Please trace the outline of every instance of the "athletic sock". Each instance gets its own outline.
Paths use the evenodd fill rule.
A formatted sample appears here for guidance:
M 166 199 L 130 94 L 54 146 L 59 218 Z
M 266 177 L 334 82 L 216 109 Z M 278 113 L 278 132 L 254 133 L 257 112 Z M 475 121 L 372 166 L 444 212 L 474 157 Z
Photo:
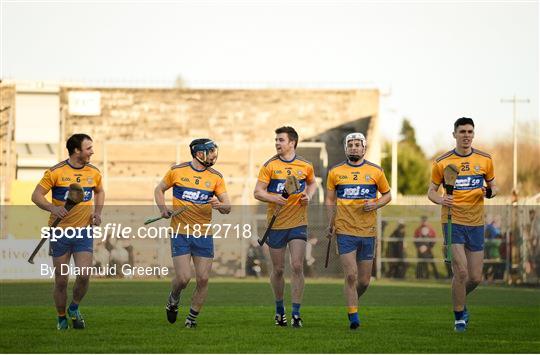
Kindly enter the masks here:
M 58 315 L 58 321 L 59 323 L 62 322 L 62 321 L 67 319 L 65 314 L 61 315 Z
M 359 324 L 358 307 L 347 307 L 348 309 L 348 318 L 350 322 L 351 323 L 355 323 Z
M 292 306 L 292 315 L 295 316 L 300 316 L 300 310 L 301 304 L 299 303 L 293 303 Z
M 276 314 L 282 315 L 286 313 L 285 312 L 284 304 L 283 300 L 278 300 L 274 303 L 276 303 Z
M 180 300 L 180 296 L 179 294 L 177 298 L 176 299 L 173 295 L 172 290 L 169 295 L 168 302 L 173 305 L 178 305 L 178 304 Z
M 69 306 L 69 310 L 71 311 L 75 311 L 78 310 L 79 305 L 73 302 L 71 302 Z
M 463 319 L 463 315 L 464 311 L 454 311 L 455 318 L 456 322 L 457 320 L 461 320 Z
M 191 322 L 195 322 L 197 317 L 199 314 L 200 313 L 196 311 L 191 308 L 190 307 L 189 316 L 188 314 L 187 319 L 191 321 Z

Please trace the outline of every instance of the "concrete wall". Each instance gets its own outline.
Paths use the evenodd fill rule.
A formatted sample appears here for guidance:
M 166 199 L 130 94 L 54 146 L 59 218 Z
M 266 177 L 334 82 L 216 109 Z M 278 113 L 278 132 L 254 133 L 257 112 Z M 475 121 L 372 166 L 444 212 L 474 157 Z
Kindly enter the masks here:
M 96 141 L 107 140 L 177 140 L 192 139 L 196 137 L 210 137 L 219 142 L 230 141 L 242 144 L 266 141 L 273 142 L 274 129 L 285 124 L 295 126 L 302 140 L 318 135 L 339 125 L 365 117 L 374 117 L 371 135 L 378 136 L 377 118 L 379 107 L 379 90 L 205 90 L 183 89 L 92 89 L 101 93 L 101 114 L 97 116 L 73 116 L 68 114 L 68 92 L 73 91 L 88 91 L 88 88 L 70 88 L 66 87 L 61 89 L 61 107 L 65 121 L 64 131 L 67 135 L 77 132 L 89 133 Z M 372 151 L 379 151 L 375 145 Z M 374 161 L 381 159 L 376 155 Z
M 9 202 L 9 194 L 11 181 L 15 178 L 16 164 L 16 145 L 14 140 L 15 124 L 15 85 L 6 85 L 0 84 L 0 165 L 1 180 L 0 193 L 0 203 L 4 204 Z
M 321 141 L 320 137 L 335 136 L 336 127 L 344 127 L 348 130 L 363 130 L 370 140 L 368 158 L 376 163 L 380 162 L 380 147 L 378 137 L 378 116 L 379 94 L 378 90 L 310 90 L 306 89 L 238 90 L 166 89 L 143 89 L 60 87 L 60 100 L 62 132 L 61 145 L 70 134 L 77 133 L 87 133 L 94 139 L 95 155 L 92 161 L 100 168 L 107 166 L 104 172 L 106 187 L 112 192 L 107 197 L 125 201 L 142 200 L 152 196 L 152 188 L 172 163 L 191 159 L 187 145 L 194 138 L 209 137 L 217 141 L 220 146 L 219 158 L 216 167 L 226 178 L 233 203 L 244 203 L 253 182 L 245 182 L 243 178 L 255 179 L 260 165 L 274 154 L 274 129 L 284 125 L 291 125 L 299 132 L 300 140 Z M 99 93 L 99 112 L 93 116 L 75 115 L 70 104 L 70 94 L 91 91 Z M 332 140 L 321 139 L 339 148 L 338 159 L 343 160 L 341 137 Z

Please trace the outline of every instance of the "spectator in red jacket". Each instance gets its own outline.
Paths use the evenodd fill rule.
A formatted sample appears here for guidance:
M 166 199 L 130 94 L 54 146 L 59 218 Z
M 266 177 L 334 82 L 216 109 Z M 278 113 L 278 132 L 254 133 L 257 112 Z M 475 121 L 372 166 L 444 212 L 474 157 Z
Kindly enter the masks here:
M 414 236 L 415 241 L 414 242 L 417 252 L 417 257 L 421 259 L 429 259 L 425 261 L 421 261 L 417 262 L 416 275 L 418 279 L 425 279 L 429 278 L 429 266 L 432 266 L 434 277 L 438 280 L 439 276 L 438 271 L 434 262 L 428 260 L 433 258 L 433 254 L 432 250 L 435 244 L 436 233 L 434 229 L 428 224 L 426 216 L 422 216 L 420 225 L 418 227 L 415 231 Z

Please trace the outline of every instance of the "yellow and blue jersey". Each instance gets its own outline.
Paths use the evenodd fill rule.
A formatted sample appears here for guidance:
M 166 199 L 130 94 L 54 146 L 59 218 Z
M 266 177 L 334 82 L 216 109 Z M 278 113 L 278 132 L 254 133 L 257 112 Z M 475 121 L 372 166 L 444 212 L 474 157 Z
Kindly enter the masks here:
M 185 234 L 193 232 L 192 225 L 201 225 L 203 236 L 206 231 L 202 225 L 211 223 L 212 209 L 209 202 L 212 197 L 221 195 L 227 191 L 223 177 L 219 172 L 212 168 L 207 168 L 203 170 L 196 170 L 189 161 L 171 167 L 163 179 L 163 183 L 169 188 L 173 187 L 173 208 L 176 209 L 185 206 L 189 207 L 186 211 L 174 217 L 171 221 L 171 226 L 180 234 Z M 211 236 L 211 229 L 207 234 Z
M 90 164 L 85 164 L 82 168 L 77 168 L 70 165 L 68 160 L 66 160 L 46 170 L 43 177 L 39 183 L 47 192 L 52 191 L 52 203 L 55 205 L 64 205 L 68 194 L 69 185 L 73 183 L 77 183 L 82 186 L 84 193 L 83 201 L 74 207 L 65 218 L 63 218 L 58 227 L 85 227 L 91 224 L 92 207 L 93 192 L 96 187 L 101 187 L 102 181 L 102 177 L 99 169 Z M 54 222 L 55 218 L 51 213 L 49 220 L 49 226 Z
M 288 161 L 283 160 L 279 155 L 275 155 L 262 166 L 259 173 L 258 180 L 267 184 L 267 192 L 274 194 L 282 194 L 287 176 L 295 175 L 300 184 L 300 190 L 288 197 L 286 205 L 282 207 L 272 229 L 287 229 L 307 225 L 307 207 L 300 204 L 301 193 L 305 191 L 307 183 L 311 183 L 315 180 L 314 171 L 312 164 L 300 156 L 295 156 L 292 160 Z M 270 221 L 277 205 L 269 202 L 267 212 L 267 224 Z
M 436 185 L 440 185 L 444 183 L 444 177 L 443 172 L 446 166 L 453 164 L 458 167 L 459 172 L 453 193 L 454 204 L 451 210 L 453 223 L 469 226 L 479 226 L 484 225 L 484 198 L 482 188 L 486 182 L 492 181 L 495 177 L 492 159 L 490 155 L 477 149 L 473 149 L 469 155 L 463 156 L 458 155 L 454 150 L 447 152 L 436 159 L 433 163 L 431 177 L 432 182 Z M 448 212 L 448 208 L 442 205 L 441 216 L 442 221 L 446 221 Z
M 336 204 L 335 227 L 336 233 L 350 236 L 363 237 L 375 237 L 377 234 L 376 221 L 376 211 L 371 211 L 367 212 L 363 211 L 363 205 L 368 201 L 373 201 L 377 199 L 377 192 L 384 194 L 390 191 L 389 185 L 382 168 L 377 165 L 366 160 L 359 165 L 353 165 L 345 161 L 336 165 L 329 170 L 327 178 L 327 188 L 330 193 L 335 192 L 337 200 Z

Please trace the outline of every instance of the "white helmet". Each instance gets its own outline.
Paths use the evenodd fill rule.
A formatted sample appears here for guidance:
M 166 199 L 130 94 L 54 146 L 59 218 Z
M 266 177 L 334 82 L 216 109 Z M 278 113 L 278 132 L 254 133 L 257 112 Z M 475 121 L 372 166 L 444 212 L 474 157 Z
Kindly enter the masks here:
M 351 133 L 346 136 L 344 142 L 344 148 L 345 154 L 352 162 L 357 161 L 364 157 L 362 156 L 363 157 L 356 155 L 347 155 L 347 147 L 348 143 L 352 140 L 360 140 L 363 148 L 366 148 L 367 145 L 367 141 L 365 137 L 362 133 L 356 132 L 355 133 Z
M 367 143 L 367 141 L 365 137 L 362 133 L 356 132 L 355 133 L 351 133 L 346 136 L 344 142 L 344 146 L 345 152 L 347 149 L 347 145 L 349 141 L 354 140 L 359 140 L 361 141 L 364 148 L 366 147 Z

